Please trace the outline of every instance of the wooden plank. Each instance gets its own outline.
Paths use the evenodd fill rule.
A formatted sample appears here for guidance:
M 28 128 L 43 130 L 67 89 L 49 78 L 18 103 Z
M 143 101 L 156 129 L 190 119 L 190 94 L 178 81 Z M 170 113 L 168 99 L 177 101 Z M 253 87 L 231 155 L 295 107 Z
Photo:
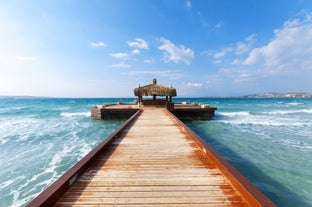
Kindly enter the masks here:
M 88 197 L 82 198 L 63 198 L 59 199 L 58 204 L 85 204 L 92 205 L 97 204 L 101 205 L 122 204 L 126 205 L 129 204 L 135 205 L 133 204 L 164 204 L 168 205 L 181 204 L 200 204 L 204 203 L 217 204 L 229 204 L 242 202 L 240 197 L 236 197 L 232 196 L 230 201 L 228 198 L 222 197 L 204 196 L 206 197 L 194 197 L 182 196 L 177 199 L 177 197 L 151 197 L 143 198 L 132 196 L 134 197 L 124 197 L 102 198 L 96 197 L 86 198 Z
M 136 206 L 235 206 L 248 206 L 243 197 L 217 167 L 210 161 L 205 158 L 201 149 L 197 145 L 168 115 L 163 108 L 146 108 L 136 122 L 127 127 L 111 145 L 110 149 L 102 153 L 89 168 L 67 192 L 57 202 L 55 206 Z
M 125 204 L 127 205 L 121 204 L 109 204 L 111 205 L 105 204 L 93 204 L 95 205 L 89 204 L 56 204 L 55 207 L 103 207 L 107 206 L 114 207 L 126 207 L 124 206 L 131 207 L 136 207 L 140 206 L 149 207 L 166 207 L 169 205 L 167 204 L 141 204 L 137 203 L 139 204 Z M 169 206 L 180 207 L 199 207 L 197 206 L 206 207 L 241 207 L 241 204 L 239 203 L 233 203 L 229 204 L 221 203 L 200 203 L 202 204 L 194 203 L 195 204 L 189 203 L 185 204 L 181 203 L 179 204 L 172 204 Z
M 71 192 L 83 192 L 81 191 L 89 192 L 87 191 L 95 192 L 99 191 L 110 192 L 173 192 L 171 191 L 177 192 L 177 191 L 181 192 L 185 191 L 187 192 L 202 191 L 210 191 L 233 192 L 233 190 L 232 186 L 228 185 L 226 185 L 222 186 L 222 189 L 212 185 L 199 185 L 197 186 L 183 185 L 167 186 L 169 185 L 163 186 L 107 186 L 109 187 L 101 186 L 84 186 L 80 187 L 77 185 L 72 187 Z
M 109 198 L 122 197 L 130 197 L 151 198 L 158 198 L 163 197 L 161 198 L 172 197 L 191 197 L 204 197 L 208 197 L 206 196 L 215 197 L 227 197 L 224 193 L 223 191 L 217 191 L 213 190 L 209 191 L 192 191 L 191 195 L 190 192 L 186 191 L 167 191 L 163 192 L 159 191 L 160 192 L 144 191 L 137 191 L 133 192 L 125 191 L 114 192 L 106 191 L 86 191 L 82 190 L 84 191 L 74 191 L 68 192 L 64 194 L 63 198 L 77 198 L 82 197 L 80 198 L 86 197 L 90 198 L 93 197 L 104 198 L 111 197 Z M 235 191 L 229 191 L 226 193 L 234 193 L 235 195 Z

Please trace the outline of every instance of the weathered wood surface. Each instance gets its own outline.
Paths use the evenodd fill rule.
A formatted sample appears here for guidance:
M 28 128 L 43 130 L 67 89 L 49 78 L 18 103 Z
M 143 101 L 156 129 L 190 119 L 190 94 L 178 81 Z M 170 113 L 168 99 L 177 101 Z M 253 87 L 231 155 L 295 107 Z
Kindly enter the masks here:
M 137 121 L 130 126 L 125 131 L 124 135 L 115 140 L 112 148 L 101 155 L 94 163 L 63 196 L 57 202 L 55 206 L 59 207 L 72 206 L 146 206 L 247 206 L 247 204 L 242 196 L 233 186 L 230 182 L 215 165 L 204 157 L 201 150 L 192 139 L 188 138 L 187 136 L 166 113 L 164 108 L 156 108 L 150 107 L 145 109 Z

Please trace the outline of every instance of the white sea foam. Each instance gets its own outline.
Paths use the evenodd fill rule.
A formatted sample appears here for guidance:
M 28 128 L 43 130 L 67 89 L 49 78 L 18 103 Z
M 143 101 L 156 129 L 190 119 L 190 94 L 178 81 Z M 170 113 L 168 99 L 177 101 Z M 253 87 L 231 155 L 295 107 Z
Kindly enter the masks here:
M 12 185 L 15 181 L 15 179 L 11 178 L 13 179 L 10 179 L 2 183 L 1 184 L 1 188 L 3 188 L 3 189 L 7 187 L 8 186 Z
M 241 112 L 225 112 L 217 113 L 222 116 L 221 117 L 221 118 L 214 120 L 217 122 L 221 122 L 229 124 L 238 125 L 244 124 L 245 125 L 253 125 L 274 126 L 298 126 L 296 127 L 312 126 L 312 123 L 304 121 L 305 120 L 299 120 L 295 118 L 284 116 L 279 117 L 269 116 L 271 115 L 275 115 L 279 114 L 282 115 L 286 115 L 290 113 L 296 113 L 293 111 L 279 111 L 265 112 L 257 114 L 252 114 L 248 112 L 243 111 Z M 298 110 L 301 112 L 307 110 Z
M 66 112 L 62 112 L 60 115 L 60 116 L 65 117 L 89 117 L 91 116 L 91 112 L 80 112 L 72 113 Z
M 41 128 L 42 124 L 40 121 L 34 118 L 7 118 L 5 119 L 0 119 L 0 130 L 1 128 L 0 135 L 0 143 L 5 143 L 10 139 L 13 137 L 17 138 L 21 140 L 25 140 L 29 137 L 34 133 L 38 131 Z
M 288 103 L 288 105 L 294 106 L 301 105 L 304 103 L 296 102 L 291 102 L 293 103 Z
M 279 121 L 277 120 L 262 120 L 250 119 L 247 119 L 243 120 L 219 120 L 219 122 L 220 122 L 237 125 L 255 125 L 270 126 L 274 126 L 278 127 L 283 126 L 295 126 L 300 127 L 309 126 L 307 125 L 311 126 L 311 124 L 310 124 L 299 122 Z
M 312 114 L 312 109 L 302 109 L 300 110 L 277 110 L 269 112 L 262 112 L 263 114 L 276 115 L 281 115 L 294 114 L 301 113 Z
M 12 190 L 11 194 L 13 195 L 13 201 L 11 206 L 9 207 L 15 207 L 24 205 L 27 201 L 27 199 L 26 198 L 22 199 L 20 197 L 20 192 L 17 190 Z
M 15 113 L 14 112 L 23 110 L 27 109 L 27 107 L 21 106 L 13 106 L 15 107 L 10 107 L 0 108 L 0 113 L 9 113 L 7 112 L 11 113 Z
M 79 149 L 80 153 L 78 153 L 82 156 L 80 156 L 81 158 L 86 155 L 86 154 L 92 150 L 92 149 L 89 144 L 84 141 L 82 143 L 82 147 Z
M 251 115 L 250 114 L 250 113 L 246 111 L 242 111 L 240 112 L 218 112 L 216 113 L 222 116 L 229 117 L 247 116 Z
M 47 168 L 45 172 L 55 173 L 56 171 L 55 169 L 57 168 L 59 164 L 67 154 L 70 154 L 72 146 L 71 148 L 66 146 L 67 145 L 63 146 L 63 149 L 54 155 L 50 163 L 49 162 L 49 167 Z

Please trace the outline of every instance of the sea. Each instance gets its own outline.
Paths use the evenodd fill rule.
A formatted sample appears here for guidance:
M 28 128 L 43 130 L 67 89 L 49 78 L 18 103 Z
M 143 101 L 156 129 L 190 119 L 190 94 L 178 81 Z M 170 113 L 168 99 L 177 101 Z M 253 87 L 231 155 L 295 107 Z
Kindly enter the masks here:
M 259 99 L 237 98 L 177 98 L 172 100 L 177 103 L 184 101 L 191 103 L 209 104 L 218 108 L 215 117 L 210 120 L 183 120 L 187 125 L 200 136 L 278 206 L 303 207 L 312 205 L 312 99 Z M 95 120 L 91 118 L 91 108 L 97 105 L 120 102 L 127 103 L 133 103 L 136 98 L 109 98 L 97 99 L 13 97 L 0 97 L 0 207 L 24 206 L 45 189 L 78 161 L 119 127 L 126 120 Z

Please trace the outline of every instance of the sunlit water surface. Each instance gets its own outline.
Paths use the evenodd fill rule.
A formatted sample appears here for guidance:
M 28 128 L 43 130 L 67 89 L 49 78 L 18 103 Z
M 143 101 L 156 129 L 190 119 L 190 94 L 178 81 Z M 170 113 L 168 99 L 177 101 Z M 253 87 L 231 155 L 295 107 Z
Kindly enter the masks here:
M 185 101 L 209 104 L 218 107 L 215 118 L 208 121 L 193 120 L 184 122 L 189 126 L 210 144 L 217 151 L 273 201 L 279 206 L 312 206 L 312 99 L 201 99 L 197 98 L 185 99 L 174 99 L 175 103 Z M 35 98 L 0 98 L 0 206 L 24 206 L 60 176 L 122 124 L 125 120 L 114 120 L 106 121 L 92 120 L 90 116 L 90 109 L 94 106 L 104 103 L 110 103 L 123 102 L 132 103 L 135 99 L 57 99 Z

